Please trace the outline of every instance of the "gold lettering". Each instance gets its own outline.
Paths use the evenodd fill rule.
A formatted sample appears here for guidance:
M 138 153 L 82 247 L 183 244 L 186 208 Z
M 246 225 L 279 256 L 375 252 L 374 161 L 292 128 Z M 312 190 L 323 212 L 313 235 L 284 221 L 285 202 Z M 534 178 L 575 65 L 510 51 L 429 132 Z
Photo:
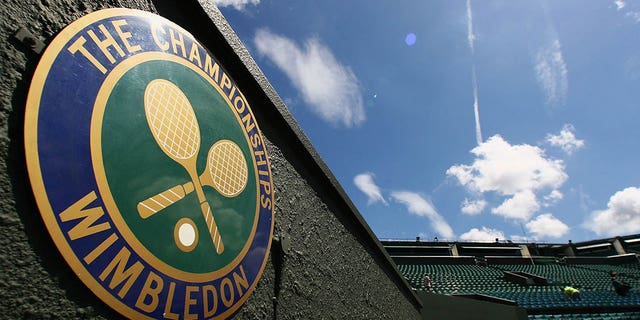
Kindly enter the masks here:
M 252 114 L 248 113 L 246 115 L 242 117 L 242 121 L 244 125 L 245 132 L 249 133 L 250 132 L 255 128 L 255 122 L 252 121 L 251 115 Z
M 198 287 L 194 286 L 186 286 L 184 309 L 184 312 L 183 317 L 185 320 L 190 319 L 197 319 L 197 314 L 191 314 L 190 311 L 190 306 L 194 305 L 197 301 L 196 299 L 192 299 L 191 294 L 191 293 L 198 292 Z
M 189 59 L 192 63 L 195 60 L 200 68 L 202 68 L 202 64 L 199 51 L 198 49 L 198 45 L 194 41 L 192 44 L 189 57 Z
M 256 164 L 258 166 L 264 165 L 267 163 L 265 155 L 265 153 L 263 150 L 259 150 L 255 152 Z
M 125 269 L 130 257 L 130 252 L 126 247 L 122 247 L 120 251 L 108 265 L 99 276 L 100 280 L 104 281 L 113 270 L 113 275 L 109 284 L 109 288 L 113 289 L 126 280 L 126 282 L 118 292 L 118 296 L 123 299 L 135 281 L 139 276 L 143 269 L 143 265 L 138 260 L 127 269 Z
M 153 312 L 157 307 L 159 303 L 159 295 L 162 291 L 163 287 L 163 281 L 161 277 L 154 273 L 155 272 L 150 271 L 148 275 L 144 285 L 140 293 L 136 302 L 136 307 L 148 313 Z M 144 303 L 148 296 L 152 300 L 148 303 Z
M 218 64 L 214 62 L 212 65 L 212 60 L 208 53 L 205 57 L 205 66 L 204 71 L 208 73 L 211 78 L 217 83 L 219 83 L 219 79 L 220 69 Z
M 112 64 L 115 63 L 115 59 L 109 51 L 108 48 L 112 46 L 114 47 L 120 56 L 124 58 L 125 54 L 121 47 L 119 46 L 113 37 L 102 23 L 98 27 L 106 39 L 101 41 L 92 29 L 87 32 L 94 42 Z
M 168 42 L 162 42 L 160 37 L 158 35 L 157 31 L 161 31 L 162 35 L 166 35 L 166 31 L 158 24 L 152 24 L 151 27 L 151 31 L 154 41 L 158 47 L 164 51 L 168 50 L 170 46 Z
M 108 222 L 104 222 L 97 225 L 93 225 L 104 213 L 103 207 L 95 207 L 86 209 L 87 206 L 97 199 L 95 191 L 92 191 L 65 210 L 59 214 L 61 221 L 65 222 L 73 220 L 82 219 L 80 222 L 75 225 L 72 229 L 67 232 L 71 240 L 75 240 L 81 238 L 106 230 L 110 229 L 110 226 Z
M 72 55 L 79 51 L 86 58 L 90 61 L 92 65 L 98 69 L 101 73 L 105 74 L 107 70 L 84 46 L 86 40 L 82 35 L 70 46 L 69 46 L 68 50 Z
M 122 30 L 122 26 L 126 26 L 127 24 L 126 20 L 122 19 L 120 20 L 116 20 L 111 22 L 118 35 L 120 39 L 124 44 L 128 52 L 131 53 L 136 52 L 142 50 L 142 48 L 138 45 L 131 45 L 128 39 L 132 37 L 132 34 L 129 32 L 125 32 Z
M 179 319 L 179 315 L 175 313 L 171 312 L 171 309 L 174 295 L 175 291 L 175 284 L 174 282 L 170 282 L 168 295 L 165 304 L 164 312 L 163 317 L 167 319 L 177 320 Z
M 234 100 L 233 103 L 237 113 L 240 114 L 244 112 L 245 108 L 245 103 L 241 96 L 237 96 Z M 223 78 L 224 80 L 224 75 Z
M 257 133 L 256 133 L 251 136 L 251 143 L 253 148 L 257 148 L 258 146 L 262 144 L 262 142 L 259 134 Z
M 243 294 L 242 288 L 244 287 L 244 289 L 248 289 L 249 287 L 248 281 L 246 277 L 245 272 L 242 265 L 241 264 L 239 269 L 242 275 L 241 278 L 238 273 L 234 272 L 233 275 L 234 282 L 236 283 L 236 287 L 239 293 L 240 298 Z
M 232 89 L 228 95 L 228 98 L 231 100 L 235 94 L 237 90 L 237 86 L 236 88 L 235 84 L 232 88 Z
M 223 304 L 227 307 L 230 307 L 233 303 L 235 299 L 235 295 L 233 290 L 233 286 L 230 279 L 228 278 L 224 278 L 221 282 L 220 291 L 220 295 L 222 299 Z M 227 287 L 228 288 L 229 296 L 225 296 L 225 287 Z
M 220 85 L 222 90 L 224 91 L 224 88 L 230 89 L 231 87 L 231 81 L 225 73 L 223 73 L 222 76 L 222 82 Z
M 84 259 L 85 263 L 89 264 L 91 263 L 115 242 L 118 238 L 118 236 L 114 233 L 112 233 L 108 238 L 104 240 L 101 244 L 84 257 Z
M 202 292 L 204 312 L 204 318 L 208 318 L 214 315 L 217 310 L 218 302 L 218 296 L 215 287 L 211 285 L 206 285 L 202 287 Z M 212 305 L 209 309 L 209 294 L 207 293 L 211 293 L 212 301 Z
M 266 194 L 271 194 L 271 185 L 270 181 L 259 180 L 260 185 L 263 187 Z M 258 170 L 259 175 L 266 176 L 268 176 L 268 172 L 266 171 Z
M 183 57 L 186 58 L 186 52 L 185 48 L 183 34 L 179 33 L 178 32 L 179 40 L 175 37 L 174 31 L 173 29 L 169 29 L 170 33 L 170 37 L 174 54 L 178 54 L 177 47 L 180 46 L 182 54 Z
M 263 195 L 261 195 L 261 200 L 260 202 L 262 207 L 266 209 L 271 210 L 272 206 L 272 201 L 270 197 L 266 197 Z

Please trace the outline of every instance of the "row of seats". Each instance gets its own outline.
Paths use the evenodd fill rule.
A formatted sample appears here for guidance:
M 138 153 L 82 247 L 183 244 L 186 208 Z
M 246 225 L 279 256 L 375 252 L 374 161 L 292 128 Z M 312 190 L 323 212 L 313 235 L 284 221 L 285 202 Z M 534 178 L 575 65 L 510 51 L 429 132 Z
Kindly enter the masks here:
M 503 265 L 497 267 L 504 271 L 514 271 L 525 272 L 542 276 L 548 279 L 551 284 L 556 284 L 560 285 L 569 284 L 573 284 L 588 290 L 607 290 L 611 288 L 610 272 L 616 272 L 620 275 L 620 279 L 635 287 L 640 284 L 640 269 L 634 269 L 626 267 L 609 265 L 570 265 L 566 266 L 558 265 Z
M 640 301 L 640 295 L 631 292 L 628 296 L 620 296 L 611 291 L 582 291 L 580 300 L 572 301 L 568 300 L 559 289 L 554 292 L 544 293 L 541 292 L 535 293 L 496 292 L 492 295 L 506 299 L 516 301 L 520 306 L 531 309 L 543 309 L 563 307 L 589 306 L 608 307 L 625 307 L 636 306 Z
M 400 265 L 399 268 L 411 285 L 417 290 L 430 290 L 435 293 L 444 294 L 483 294 L 515 301 L 521 306 L 530 309 L 547 309 L 582 306 L 617 307 L 640 306 L 640 279 L 640 268 L 636 264 L 616 266 L 604 265 L 569 265 L 545 264 L 543 265 L 502 265 L 489 267 L 474 265 Z M 524 286 L 503 280 L 504 271 L 524 272 L 541 276 L 547 278 L 550 285 L 546 286 Z M 632 285 L 634 289 L 625 296 L 619 296 L 613 291 L 609 275 L 610 271 L 620 273 L 622 279 Z M 562 286 L 574 284 L 581 292 L 582 299 L 575 301 L 568 300 L 561 290 Z M 425 288 L 423 279 L 425 275 L 429 275 L 432 282 L 432 288 Z
M 553 320 L 557 319 L 572 320 L 636 320 L 640 319 L 640 312 L 625 312 L 623 313 L 610 313 L 588 314 L 584 313 L 566 314 L 545 314 L 529 315 L 528 318 L 530 320 Z
M 475 265 L 400 265 L 399 268 L 412 287 L 418 290 L 426 290 L 424 283 L 424 276 L 428 274 L 432 282 L 432 286 L 431 291 L 442 294 L 467 294 L 499 291 L 508 288 L 516 289 L 518 285 L 502 280 L 503 272 L 499 270 Z

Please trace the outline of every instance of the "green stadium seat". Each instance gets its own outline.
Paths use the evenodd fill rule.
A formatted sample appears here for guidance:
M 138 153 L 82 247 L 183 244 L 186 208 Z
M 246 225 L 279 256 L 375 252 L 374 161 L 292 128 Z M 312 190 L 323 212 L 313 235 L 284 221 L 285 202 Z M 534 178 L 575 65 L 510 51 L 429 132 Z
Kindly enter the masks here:
M 561 308 L 576 308 L 603 307 L 620 308 L 634 306 L 640 306 L 640 264 L 618 265 L 572 265 L 542 264 L 540 265 L 504 265 L 494 266 L 460 265 L 400 265 L 399 269 L 402 274 L 409 279 L 410 284 L 419 290 L 424 290 L 422 280 L 425 274 L 429 274 L 433 283 L 433 292 L 438 294 L 477 293 L 515 301 L 522 307 L 533 310 L 557 310 Z M 625 313 L 597 314 L 582 313 L 576 314 L 530 315 L 528 319 L 605 319 L 610 320 L 633 319 L 640 319 L 640 312 L 627 312 Z M 503 271 L 514 271 L 531 273 L 547 278 L 550 284 L 546 286 L 523 286 L 503 280 Z M 622 297 L 615 294 L 610 283 L 609 271 L 619 272 L 634 288 L 627 296 Z M 568 301 L 560 290 L 562 286 L 574 283 L 581 291 L 582 299 L 578 301 Z

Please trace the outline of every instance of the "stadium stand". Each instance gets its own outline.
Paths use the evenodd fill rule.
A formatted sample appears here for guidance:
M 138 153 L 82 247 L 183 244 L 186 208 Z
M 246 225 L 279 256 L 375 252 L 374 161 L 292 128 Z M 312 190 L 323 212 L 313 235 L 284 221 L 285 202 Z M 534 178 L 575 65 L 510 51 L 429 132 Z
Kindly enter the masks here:
M 525 309 L 528 319 L 640 319 L 640 260 L 638 256 L 640 249 L 640 235 L 626 236 L 578 243 L 556 244 L 514 243 L 507 241 L 498 241 L 489 243 L 431 242 L 391 240 L 381 241 L 411 287 L 418 292 L 469 298 L 503 304 L 511 304 Z M 631 290 L 625 295 L 618 295 L 612 287 L 611 274 L 616 274 L 618 280 L 631 286 Z M 580 290 L 580 299 L 569 300 L 561 289 L 566 286 L 572 286 Z M 431 284 L 425 287 L 424 276 L 429 275 Z M 422 295 L 426 300 L 434 295 Z

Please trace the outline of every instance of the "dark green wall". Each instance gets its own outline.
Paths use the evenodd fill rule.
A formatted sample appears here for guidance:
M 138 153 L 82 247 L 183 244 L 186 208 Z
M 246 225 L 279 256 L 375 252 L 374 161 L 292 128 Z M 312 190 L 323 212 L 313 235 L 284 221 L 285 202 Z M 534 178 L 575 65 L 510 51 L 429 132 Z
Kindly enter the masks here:
M 240 319 L 416 319 L 420 317 L 419 303 L 338 183 L 319 157 L 286 108 L 217 9 L 207 1 L 124 1 L 54 0 L 24 1 L 6 0 L 0 8 L 0 194 L 0 319 L 73 319 L 96 318 L 115 319 L 120 317 L 85 287 L 68 266 L 49 237 L 34 201 L 25 165 L 23 137 L 24 111 L 27 92 L 39 55 L 13 37 L 18 27 L 23 27 L 47 43 L 66 25 L 87 13 L 107 7 L 127 7 L 158 13 L 183 26 L 210 48 L 247 97 L 266 138 L 272 167 L 276 193 L 275 242 L 261 280 L 253 294 L 234 317 Z

